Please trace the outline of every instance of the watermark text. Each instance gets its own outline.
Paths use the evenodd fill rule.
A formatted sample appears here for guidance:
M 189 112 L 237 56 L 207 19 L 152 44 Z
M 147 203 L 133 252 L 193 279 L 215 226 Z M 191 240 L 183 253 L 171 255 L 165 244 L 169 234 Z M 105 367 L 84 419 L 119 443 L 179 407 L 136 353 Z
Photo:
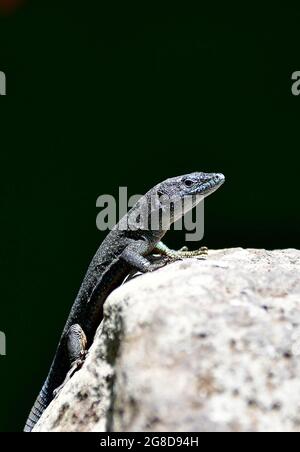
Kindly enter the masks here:
M 4 72 L 2 71 L 0 71 L 0 94 L 1 96 L 5 96 L 6 94 L 6 76 Z
M 299 96 L 300 94 L 300 71 L 294 71 L 291 78 L 294 82 L 292 85 L 291 90 L 293 95 L 295 96 Z
M 0 356 L 5 356 L 6 354 L 6 337 L 5 332 L 4 334 L 1 330 L 0 332 Z
M 97 214 L 96 223 L 97 229 L 101 231 L 111 230 L 115 228 L 122 231 L 129 230 L 133 231 L 137 230 L 152 231 L 166 231 L 173 227 L 173 229 L 179 231 L 183 230 L 187 232 L 185 237 L 186 241 L 201 241 L 204 235 L 204 196 L 192 195 L 181 197 L 162 195 L 155 193 L 151 196 L 133 195 L 128 200 L 128 192 L 127 187 L 119 187 L 119 198 L 118 202 L 112 195 L 103 195 L 99 196 L 96 202 L 96 206 L 101 211 Z

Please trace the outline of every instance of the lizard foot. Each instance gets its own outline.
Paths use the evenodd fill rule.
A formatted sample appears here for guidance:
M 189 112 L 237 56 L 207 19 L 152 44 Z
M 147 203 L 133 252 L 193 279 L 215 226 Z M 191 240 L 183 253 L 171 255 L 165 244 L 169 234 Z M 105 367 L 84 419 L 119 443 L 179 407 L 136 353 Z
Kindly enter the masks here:
M 80 368 L 82 367 L 85 360 L 86 354 L 87 356 L 87 352 L 86 350 L 83 354 L 82 358 L 77 359 L 72 365 L 71 368 L 67 374 L 65 379 L 63 383 L 57 388 L 53 391 L 53 398 L 56 398 L 61 391 L 67 383 Z
M 159 242 L 155 248 L 155 252 L 157 252 L 162 255 L 168 257 L 172 260 L 180 260 L 186 258 L 191 258 L 195 257 L 200 259 L 204 259 L 207 257 L 208 253 L 208 248 L 206 247 L 201 247 L 200 249 L 193 251 L 189 251 L 187 247 L 185 246 L 183 247 L 179 250 L 178 251 L 170 249 L 165 245 L 161 242 Z
M 53 397 L 56 397 L 65 385 L 82 366 L 85 360 L 87 353 L 87 339 L 85 334 L 83 330 L 79 324 L 73 324 L 69 329 L 66 336 L 66 343 L 67 353 L 69 357 L 71 365 L 70 370 L 69 370 L 63 383 L 57 388 L 53 392 Z

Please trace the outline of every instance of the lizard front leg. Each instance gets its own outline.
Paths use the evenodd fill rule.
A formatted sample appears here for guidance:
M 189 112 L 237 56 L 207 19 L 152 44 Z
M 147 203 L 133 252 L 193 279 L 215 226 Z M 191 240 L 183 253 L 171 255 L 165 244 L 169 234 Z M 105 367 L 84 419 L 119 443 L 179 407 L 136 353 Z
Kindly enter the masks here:
M 66 344 L 67 352 L 70 362 L 71 367 L 65 378 L 64 382 L 57 388 L 53 392 L 53 397 L 56 397 L 65 385 L 72 377 L 75 373 L 75 372 L 81 368 L 84 362 L 87 351 L 87 341 L 86 336 L 84 332 L 79 324 L 75 324 L 70 327 L 67 333 L 66 340 Z
M 185 258 L 191 258 L 193 257 L 200 258 L 200 257 L 204 259 L 207 255 L 209 250 L 205 247 L 201 247 L 200 249 L 193 251 L 188 251 L 188 247 L 184 247 L 177 251 L 169 248 L 162 242 L 159 242 L 156 246 L 154 250 L 154 254 L 155 252 L 161 255 L 166 256 L 174 260 L 179 260 Z
M 154 260 L 151 261 L 145 257 L 148 251 L 149 246 L 147 242 L 141 241 L 137 241 L 127 246 L 121 255 L 121 258 L 126 262 L 134 269 L 139 271 L 143 273 L 155 271 L 155 270 L 165 266 L 168 262 L 165 260 L 161 260 L 161 259 L 157 262 Z

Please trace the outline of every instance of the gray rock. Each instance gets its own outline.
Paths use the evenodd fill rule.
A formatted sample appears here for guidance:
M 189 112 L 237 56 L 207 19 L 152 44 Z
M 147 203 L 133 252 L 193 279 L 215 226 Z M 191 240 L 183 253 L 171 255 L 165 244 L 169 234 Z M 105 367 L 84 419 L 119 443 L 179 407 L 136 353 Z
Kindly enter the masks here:
M 154 273 L 135 278 L 112 293 L 105 305 L 105 316 L 83 367 L 71 380 L 47 409 L 34 431 L 172 431 L 285 432 L 300 431 L 300 251 L 291 249 L 279 251 L 229 249 L 210 252 L 208 260 L 186 260 L 172 264 Z

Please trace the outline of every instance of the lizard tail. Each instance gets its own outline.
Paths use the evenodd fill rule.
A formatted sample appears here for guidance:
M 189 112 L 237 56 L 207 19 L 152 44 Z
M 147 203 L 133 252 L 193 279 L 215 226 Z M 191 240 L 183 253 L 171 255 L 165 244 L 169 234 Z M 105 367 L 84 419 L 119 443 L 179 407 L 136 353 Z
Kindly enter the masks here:
M 65 355 L 65 348 L 61 344 L 58 349 L 52 364 L 47 378 L 32 408 L 24 428 L 24 432 L 31 432 L 41 417 L 43 413 L 53 399 L 54 398 L 53 394 L 54 390 L 60 386 L 63 382 L 69 366 L 68 361 Z
M 24 428 L 24 432 L 31 432 L 34 427 L 51 401 L 52 397 L 49 396 L 48 384 L 46 381 L 40 392 L 32 408 Z

